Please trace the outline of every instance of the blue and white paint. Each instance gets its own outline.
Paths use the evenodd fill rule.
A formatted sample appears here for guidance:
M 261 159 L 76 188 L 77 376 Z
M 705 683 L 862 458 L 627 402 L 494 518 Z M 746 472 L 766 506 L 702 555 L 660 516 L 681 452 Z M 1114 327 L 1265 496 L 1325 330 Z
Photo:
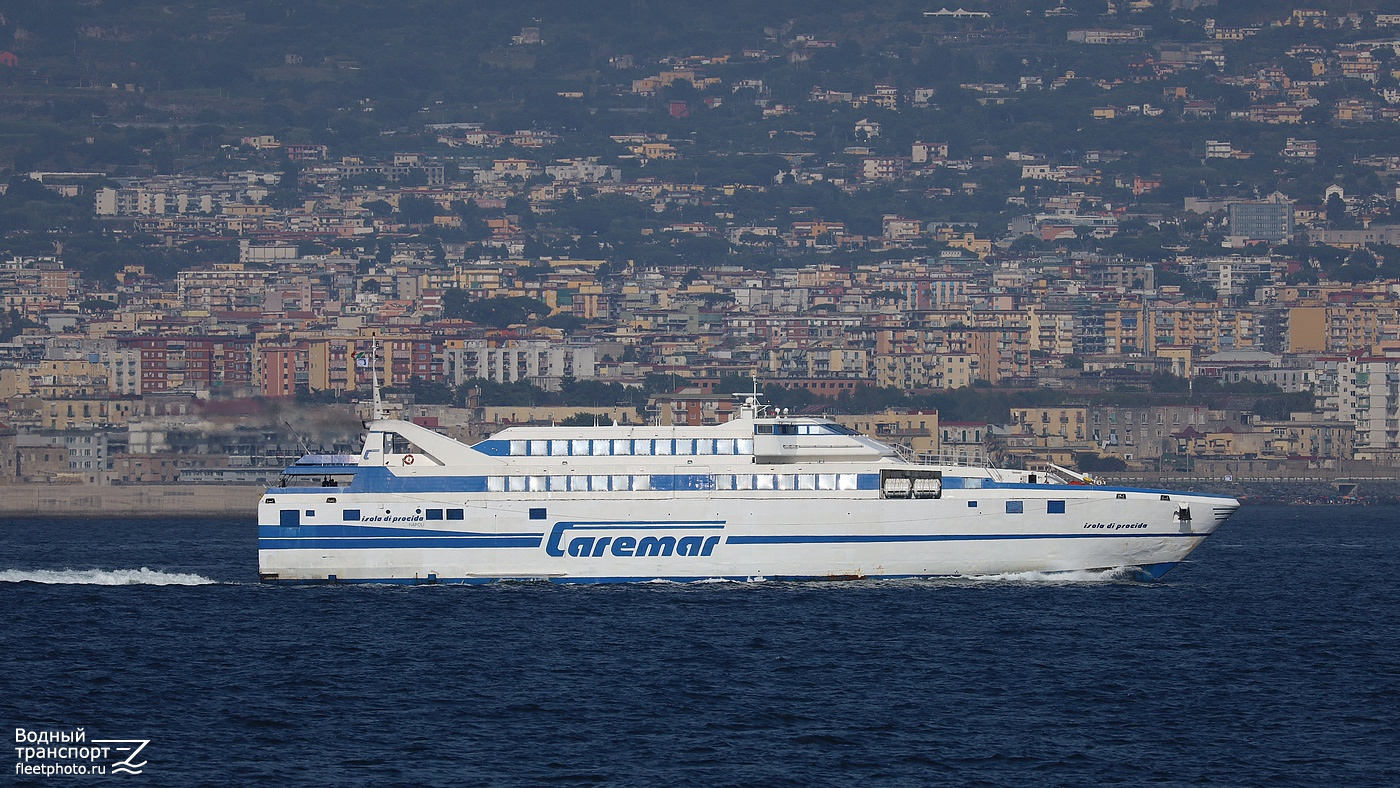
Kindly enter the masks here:
M 1154 579 L 1179 562 L 1240 505 L 1227 496 L 1090 485 L 1064 474 L 909 463 L 888 446 L 825 420 L 767 416 L 751 397 L 731 422 L 709 427 L 524 427 L 508 429 L 472 447 L 408 422 L 380 418 L 369 423 L 363 451 L 350 456 L 308 456 L 286 470 L 278 487 L 268 489 L 259 506 L 259 574 L 268 582 L 442 583 L 526 579 L 584 583 L 671 580 L 954 576 L 1131 568 Z

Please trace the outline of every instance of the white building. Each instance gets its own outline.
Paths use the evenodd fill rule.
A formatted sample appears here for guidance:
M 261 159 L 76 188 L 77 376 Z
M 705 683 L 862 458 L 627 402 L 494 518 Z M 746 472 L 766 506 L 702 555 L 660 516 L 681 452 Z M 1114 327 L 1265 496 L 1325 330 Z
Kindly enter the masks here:
M 544 340 L 465 340 L 461 347 L 449 347 L 444 350 L 444 374 L 454 387 L 474 378 L 503 383 L 526 382 L 548 390 L 558 390 L 564 378 L 592 379 L 597 377 L 597 351 L 594 345 L 555 342 Z
M 1356 430 L 1355 458 L 1359 459 L 1388 460 L 1393 461 L 1400 457 L 1400 356 L 1372 357 L 1347 358 L 1338 368 L 1338 415 L 1340 420 L 1354 422 Z
M 585 159 L 574 159 L 560 160 L 557 164 L 545 166 L 545 173 L 556 181 L 597 182 L 606 181 L 621 181 L 621 169 L 598 163 L 596 156 Z

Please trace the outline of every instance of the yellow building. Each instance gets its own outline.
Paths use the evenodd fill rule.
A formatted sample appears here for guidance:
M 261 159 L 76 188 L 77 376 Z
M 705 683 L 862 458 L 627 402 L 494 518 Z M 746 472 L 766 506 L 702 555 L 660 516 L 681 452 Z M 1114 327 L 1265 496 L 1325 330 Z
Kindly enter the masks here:
M 1066 442 L 1083 442 L 1086 438 L 1087 408 L 1079 406 L 1067 407 L 1049 407 L 1012 408 L 1010 413 L 1013 431 L 1043 439 L 1057 437 Z
M 1180 345 L 1193 346 L 1207 352 L 1218 352 L 1220 348 L 1220 325 L 1221 311 L 1218 305 L 1212 302 L 1171 302 L 1153 305 L 1148 313 L 1151 323 L 1148 337 L 1151 343 L 1149 351 L 1165 345 Z
M 1075 313 L 1070 310 L 1031 306 L 1028 310 L 1030 322 L 1030 335 L 1031 349 L 1054 355 L 1066 355 L 1074 352 L 1075 328 Z
M 1264 455 L 1277 458 L 1308 457 L 1332 459 L 1351 459 L 1355 445 L 1356 431 L 1354 423 L 1346 422 L 1302 420 L 1291 420 L 1284 422 L 1258 422 L 1255 427 L 1272 435 L 1263 448 Z
M 46 430 L 83 430 L 125 426 L 138 411 L 139 401 L 136 397 L 117 398 L 104 396 L 56 399 L 37 397 L 22 397 L 12 400 L 12 413 L 16 424 L 23 423 Z
M 1168 373 L 1176 377 L 1185 378 L 1194 378 L 1194 369 L 1193 364 L 1194 348 L 1187 346 L 1158 346 L 1156 353 L 1156 357 L 1165 367 Z
M 652 160 L 675 160 L 678 155 L 676 149 L 669 142 L 647 142 L 642 144 L 629 147 L 630 152 L 645 159 Z
M 1326 352 L 1345 353 L 1360 351 L 1381 342 L 1400 338 L 1400 306 L 1392 296 L 1381 296 L 1346 304 L 1329 305 L 1326 309 Z
M 940 450 L 939 439 L 939 416 L 936 410 L 925 411 L 899 412 L 888 410 L 879 414 L 853 415 L 837 415 L 830 417 L 843 426 L 879 440 L 907 447 L 918 455 L 938 456 Z
M 1306 307 L 1291 307 L 1288 312 L 1288 349 L 1290 353 L 1325 352 L 1327 345 L 1327 310 L 1320 306 Z
M 981 368 L 981 361 L 975 353 L 951 353 L 943 351 L 885 353 L 876 356 L 874 366 L 876 386 L 891 387 L 907 390 L 918 389 L 953 389 L 971 386 Z
M 979 238 L 973 233 L 956 233 L 947 228 L 939 228 L 936 234 L 936 240 L 946 243 L 950 248 L 961 249 L 971 252 L 980 259 L 985 257 L 991 252 L 991 240 Z
M 75 360 L 46 360 L 31 362 L 20 368 L 0 369 L 0 399 L 16 396 L 30 395 L 47 398 L 94 396 L 107 390 L 108 373 L 104 364 Z

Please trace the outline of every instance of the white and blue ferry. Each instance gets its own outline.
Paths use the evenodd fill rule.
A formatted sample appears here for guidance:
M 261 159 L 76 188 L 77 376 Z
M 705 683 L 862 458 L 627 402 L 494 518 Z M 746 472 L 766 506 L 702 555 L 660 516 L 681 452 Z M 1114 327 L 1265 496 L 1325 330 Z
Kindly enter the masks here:
M 469 583 L 525 579 L 577 583 L 650 581 L 946 577 L 1124 568 L 1154 580 L 1183 559 L 1240 506 L 1233 497 L 1091 484 L 1062 469 L 1052 474 L 996 468 L 916 464 L 893 448 L 825 419 L 792 417 L 770 412 L 748 394 L 731 421 L 713 426 L 512 427 L 470 446 L 404 420 L 374 418 L 359 455 L 308 455 L 289 468 L 259 504 L 259 564 L 262 581 L 282 583 Z

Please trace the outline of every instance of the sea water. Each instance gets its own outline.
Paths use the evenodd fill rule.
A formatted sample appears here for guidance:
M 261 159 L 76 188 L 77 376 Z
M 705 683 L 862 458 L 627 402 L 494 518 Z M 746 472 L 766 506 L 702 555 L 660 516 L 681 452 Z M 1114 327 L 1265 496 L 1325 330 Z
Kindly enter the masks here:
M 20 519 L 0 521 L 0 717 L 5 737 L 82 733 L 86 740 L 145 742 L 133 760 L 146 784 L 783 785 L 1273 784 L 1400 785 L 1400 508 L 1245 508 L 1163 581 L 1146 584 L 1114 571 L 930 581 L 589 586 L 518 583 L 470 587 L 264 587 L 256 582 L 256 528 L 250 519 Z M 16 772 L 16 766 L 72 764 L 30 741 L 2 769 L 18 785 L 91 780 Z

